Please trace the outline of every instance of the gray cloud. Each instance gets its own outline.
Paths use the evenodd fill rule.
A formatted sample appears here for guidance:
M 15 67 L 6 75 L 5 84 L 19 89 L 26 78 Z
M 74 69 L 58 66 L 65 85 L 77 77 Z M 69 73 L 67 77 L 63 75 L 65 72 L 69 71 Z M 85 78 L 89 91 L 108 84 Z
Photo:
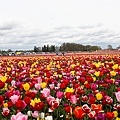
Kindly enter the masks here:
M 12 30 L 18 26 L 19 25 L 14 22 L 10 22 L 8 23 L 4 23 L 0 24 L 0 30 Z
M 8 23 L 0 25 L 0 49 L 12 49 L 16 50 L 21 49 L 33 49 L 34 46 L 38 46 L 42 47 L 45 44 L 49 44 L 60 45 L 65 42 L 74 42 L 76 43 L 88 45 L 88 44 L 93 45 L 97 45 L 103 47 L 101 48 L 106 48 L 108 44 L 110 44 L 114 47 L 115 47 L 119 46 L 120 36 L 120 34 L 110 30 L 103 25 L 104 24 L 91 25 L 75 26 L 77 27 L 69 26 L 59 26 L 51 29 L 45 30 L 40 29 L 38 28 L 34 29 L 23 26 L 19 23 L 9 22 L 11 23 Z

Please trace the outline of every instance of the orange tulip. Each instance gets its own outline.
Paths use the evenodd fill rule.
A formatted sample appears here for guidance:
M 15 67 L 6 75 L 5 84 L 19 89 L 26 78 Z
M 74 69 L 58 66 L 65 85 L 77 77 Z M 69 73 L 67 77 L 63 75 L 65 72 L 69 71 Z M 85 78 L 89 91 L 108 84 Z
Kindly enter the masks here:
M 92 104 L 91 107 L 91 109 L 97 113 L 101 111 L 102 111 L 102 104 L 97 104 L 99 105 L 95 104 Z

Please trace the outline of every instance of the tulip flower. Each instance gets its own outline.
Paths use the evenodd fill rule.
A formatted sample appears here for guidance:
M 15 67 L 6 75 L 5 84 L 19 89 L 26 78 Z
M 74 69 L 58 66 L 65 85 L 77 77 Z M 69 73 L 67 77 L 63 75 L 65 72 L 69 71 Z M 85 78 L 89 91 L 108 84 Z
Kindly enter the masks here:
M 50 96 L 50 89 L 46 88 L 44 88 L 41 92 L 44 97 L 46 98 Z
M 24 85 L 23 83 L 23 87 L 25 91 L 27 91 L 31 88 L 30 87 L 29 83 L 25 83 Z
M 77 108 L 76 106 L 73 112 L 75 116 L 75 118 L 79 119 L 83 119 L 85 115 L 85 113 L 82 108 L 82 107 L 77 106 Z
M 0 80 L 5 83 L 7 79 L 7 77 L 5 76 L 0 76 Z
M 76 95 L 71 95 L 70 97 L 70 101 L 72 104 L 76 104 L 77 103 L 77 99 Z
M 118 102 L 120 102 L 120 91 L 116 92 L 115 91 L 115 95 Z
M 117 117 L 118 116 L 118 112 L 117 111 L 113 111 L 114 115 L 114 117 Z
M 72 107 L 67 105 L 68 106 L 64 106 L 64 108 L 67 113 L 71 113 L 72 111 Z
M 95 104 L 91 104 L 91 110 L 96 111 L 94 112 L 99 113 L 101 110 L 102 112 L 102 104 L 97 104 L 99 105 Z
M 95 120 L 106 120 L 106 117 L 104 113 L 100 112 L 99 112 L 95 118 Z
M 100 75 L 100 71 L 97 71 L 93 74 L 97 77 Z
M 114 113 L 112 112 L 107 112 L 105 115 L 108 120 L 113 120 L 114 116 Z
M 34 111 L 32 114 L 32 115 L 34 118 L 38 118 L 39 116 L 39 112 L 38 111 Z
M 17 109 L 22 110 L 23 110 L 27 105 L 24 100 L 18 100 L 15 104 Z
M 85 103 L 82 107 L 82 110 L 86 113 L 90 113 L 91 112 L 91 108 L 86 104 Z
M 39 85 L 41 85 L 41 88 L 45 88 L 47 85 L 47 83 L 45 82 L 43 82 Z
M 95 83 L 92 83 L 91 86 L 91 90 L 95 91 L 98 87 L 99 86 Z
M 0 80 L 0 89 L 3 89 L 5 85 L 5 83 Z
M 36 83 L 35 86 L 36 89 L 39 90 L 41 89 L 39 88 L 41 88 L 39 83 Z
M 60 99 L 64 96 L 63 92 L 59 91 L 56 93 L 56 97 Z
M 6 117 L 10 115 L 10 110 L 7 108 L 3 108 L 2 114 L 5 118 Z
M 114 120 L 120 120 L 120 118 L 118 117 Z
M 74 89 L 72 88 L 67 87 L 65 91 L 66 92 L 68 92 L 73 93 L 74 91 Z
M 102 93 L 97 93 L 96 95 L 96 99 L 99 100 L 101 100 L 103 97 Z
M 18 100 L 20 96 L 19 95 L 15 95 L 15 94 L 10 97 L 10 98 L 13 104 L 15 104 Z
M 95 111 L 90 111 L 90 113 L 88 113 L 88 117 L 91 119 L 94 119 L 96 116 L 97 115 Z
M 16 115 L 12 115 L 11 118 L 11 120 L 28 120 L 28 115 L 25 115 L 20 112 L 19 111 Z
M 110 75 L 112 76 L 116 76 L 117 73 L 114 71 L 110 71 Z

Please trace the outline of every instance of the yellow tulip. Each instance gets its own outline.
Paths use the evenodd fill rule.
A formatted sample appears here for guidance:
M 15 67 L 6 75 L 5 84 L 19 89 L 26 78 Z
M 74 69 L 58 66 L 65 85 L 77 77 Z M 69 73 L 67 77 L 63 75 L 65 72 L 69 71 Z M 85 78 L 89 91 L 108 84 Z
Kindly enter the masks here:
M 59 74 L 59 78 L 62 78 L 62 76 L 63 75 Z
M 34 98 L 35 103 L 37 103 L 41 102 L 39 98 Z
M 1 76 L 0 79 L 2 82 L 6 82 L 7 78 L 6 76 Z
M 74 91 L 74 89 L 72 88 L 67 87 L 65 91 L 65 92 L 69 92 L 73 93 Z
M 41 85 L 41 88 L 45 88 L 47 85 L 47 83 L 45 82 L 43 82 L 39 85 Z
M 3 89 L 1 90 L 8 90 L 8 84 L 6 82 L 5 85 Z
M 35 74 L 38 75 L 39 75 L 40 72 L 38 71 L 37 70 Z
M 9 106 L 7 105 L 9 104 L 5 103 L 3 104 L 4 108 L 7 108 Z
M 71 64 L 71 68 L 74 68 L 75 66 L 75 64 Z
M 75 75 L 75 71 L 73 71 L 69 72 L 73 75 Z
M 23 84 L 23 87 L 25 91 L 28 91 L 30 89 L 30 85 L 28 83 L 24 83 L 26 84 Z
M 61 68 L 59 64 L 56 66 L 59 70 Z
M 98 68 L 100 67 L 101 63 L 99 62 L 94 64 L 96 65 L 95 66 Z
M 30 105 L 32 105 L 34 108 L 35 104 L 36 103 L 37 103 L 41 102 L 39 98 L 34 98 L 34 100 L 31 100 Z
M 116 72 L 114 71 L 110 71 L 110 75 L 112 76 L 116 76 Z
M 98 93 L 97 92 L 96 97 L 97 100 L 101 100 L 103 97 L 104 96 L 100 93 Z
M 118 67 L 118 64 L 116 64 L 111 67 L 114 69 L 118 69 L 119 65 Z
M 120 120 L 120 118 L 118 117 L 114 120 Z
M 97 71 L 93 74 L 97 77 L 100 75 L 100 71 Z
M 96 81 L 96 77 L 92 77 L 94 81 Z
M 7 67 L 7 70 L 8 72 L 11 71 L 11 67 Z
M 31 100 L 30 105 L 34 107 L 35 105 L 35 101 L 33 100 Z
M 113 111 L 114 115 L 114 117 L 117 117 L 118 116 L 118 112 L 117 111 Z

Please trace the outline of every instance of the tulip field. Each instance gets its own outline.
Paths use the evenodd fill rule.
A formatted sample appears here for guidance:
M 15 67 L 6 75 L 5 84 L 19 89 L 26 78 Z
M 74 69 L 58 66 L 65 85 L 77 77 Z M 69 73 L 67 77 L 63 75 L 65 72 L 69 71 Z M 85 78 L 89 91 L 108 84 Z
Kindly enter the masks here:
M 97 55 L 97 54 L 92 55 L 88 54 L 83 54 L 81 55 L 51 56 L 48 55 L 44 56 L 26 56 L 28 57 L 23 56 L 17 57 L 18 56 L 4 57 L 0 57 L 0 120 L 120 120 L 120 54 L 101 54 Z

